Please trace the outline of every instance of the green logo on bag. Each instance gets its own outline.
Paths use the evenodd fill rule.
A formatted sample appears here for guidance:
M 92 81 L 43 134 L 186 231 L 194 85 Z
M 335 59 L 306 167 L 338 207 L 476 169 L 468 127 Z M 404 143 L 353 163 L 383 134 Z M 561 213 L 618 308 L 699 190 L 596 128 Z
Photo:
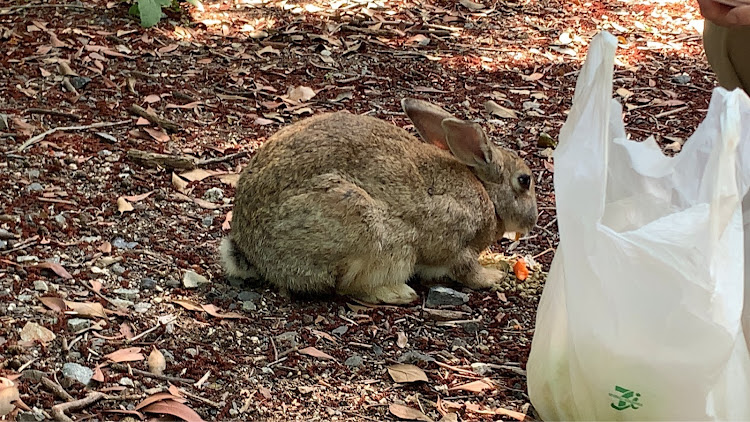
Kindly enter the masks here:
M 636 410 L 643 405 L 638 402 L 640 394 L 635 392 L 619 386 L 615 386 L 615 393 L 609 393 L 609 396 L 615 400 L 611 403 L 611 407 L 619 411 L 625 410 L 631 408 Z

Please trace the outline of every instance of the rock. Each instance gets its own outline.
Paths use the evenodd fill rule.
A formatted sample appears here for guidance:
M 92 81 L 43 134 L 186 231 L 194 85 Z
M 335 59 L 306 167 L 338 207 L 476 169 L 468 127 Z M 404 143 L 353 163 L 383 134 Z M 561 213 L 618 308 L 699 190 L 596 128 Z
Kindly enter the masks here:
M 115 299 L 111 299 L 111 303 L 121 308 L 126 309 L 134 306 L 134 302 L 125 299 L 113 298 Z
M 471 334 L 473 335 L 477 333 L 480 329 L 480 325 L 476 322 L 472 321 L 471 322 L 467 322 L 462 324 L 461 325 L 463 329 L 467 334 Z
M 557 142 L 550 135 L 545 132 L 543 132 L 539 134 L 539 135 L 537 143 L 537 146 L 543 148 L 554 148 L 557 146 Z
M 56 337 L 54 333 L 50 330 L 36 323 L 32 322 L 27 322 L 21 331 L 20 336 L 21 340 L 25 342 L 34 342 L 38 341 L 43 343 L 47 343 L 53 341 Z
M 237 298 L 241 301 L 255 301 L 260 298 L 260 294 L 256 292 L 247 290 L 244 290 L 239 293 Z
M 436 360 L 431 356 L 417 351 L 408 351 L 400 356 L 398 359 L 398 362 L 408 364 L 423 363 L 432 362 Z
M 42 292 L 46 292 L 50 289 L 49 288 L 46 282 L 42 280 L 35 280 L 34 283 L 34 290 Z
M 201 221 L 204 226 L 206 227 L 210 227 L 212 226 L 214 221 L 214 217 L 212 216 L 205 216 Z
M 0 250 L 6 249 L 7 247 L 8 242 L 5 240 L 0 240 Z
M 685 73 L 681 73 L 683 74 L 676 75 L 672 77 L 672 81 L 677 84 L 684 85 L 690 83 L 691 79 L 690 75 L 689 75 Z
M 144 313 L 148 311 L 151 307 L 152 305 L 149 303 L 145 302 L 141 302 L 136 304 L 135 304 L 134 308 L 135 312 L 140 313 Z
M 384 352 L 383 351 L 382 347 L 378 345 L 373 345 L 373 346 L 372 350 L 374 355 L 377 357 L 382 356 Z
M 81 318 L 70 318 L 67 322 L 68 329 L 72 332 L 78 332 L 85 329 L 89 328 L 91 323 L 90 320 Z
M 0 131 L 7 131 L 9 130 L 8 119 L 8 115 L 6 114 L 0 114 Z
M 449 305 L 461 305 L 469 301 L 469 296 L 466 294 L 444 286 L 435 286 L 430 289 L 428 295 L 426 302 L 426 306 L 430 307 L 434 306 Z
M 40 171 L 37 169 L 31 169 L 27 171 L 27 174 L 30 179 L 35 179 L 39 178 L 40 175 Z
M 116 237 L 111 243 L 112 246 L 119 249 L 133 249 L 138 246 L 138 242 L 126 242 L 123 238 L 119 237 Z
M 16 296 L 17 300 L 21 302 L 28 302 L 32 300 L 32 296 L 28 294 L 20 294 Z
M 84 385 L 88 385 L 92 378 L 94 374 L 93 370 L 89 368 L 76 363 L 66 363 L 62 369 L 62 373 L 64 377 L 74 381 L 78 382 Z
M 16 418 L 16 422 L 40 422 L 46 420 L 45 416 L 40 409 L 34 407 L 31 411 L 27 411 L 19 412 Z
M 39 258 L 35 256 L 25 255 L 21 255 L 23 256 L 18 256 L 17 255 L 16 260 L 18 263 L 22 263 L 34 261 L 39 261 Z
M 124 386 L 131 387 L 135 387 L 133 380 L 127 377 L 123 377 L 119 380 L 119 384 Z
M 193 271 L 189 270 L 184 273 L 182 283 L 185 288 L 196 288 L 204 284 L 208 284 L 209 280 L 203 276 L 198 274 Z
M 118 275 L 120 275 L 124 274 L 127 270 L 118 263 L 114 263 L 111 267 L 112 272 L 113 272 Z
M 194 348 L 186 348 L 184 352 L 192 357 L 196 357 L 198 354 L 198 350 Z
M 141 288 L 145 290 L 151 290 L 155 288 L 156 286 L 156 281 L 150 278 L 146 277 L 141 280 Z
M 257 310 L 257 306 L 254 302 L 250 301 L 243 301 L 242 304 L 242 310 L 248 312 L 255 311 Z
M 217 187 L 214 187 L 209 189 L 204 193 L 203 199 L 208 201 L 211 202 L 218 202 L 222 200 L 224 196 L 223 191 L 223 190 Z
M 66 218 L 61 214 L 59 214 L 53 217 L 53 218 L 56 223 L 61 227 L 64 227 L 66 224 Z
M 347 325 L 343 325 L 338 327 L 337 328 L 332 330 L 332 333 L 340 336 L 344 334 L 348 331 L 348 327 Z
M 30 192 L 39 192 L 43 190 L 44 189 L 42 185 L 40 183 L 36 182 L 34 182 L 27 186 L 27 190 Z
M 0 239 L 7 240 L 15 239 L 15 235 L 7 230 L 5 229 L 0 229 Z
M 350 357 L 343 363 L 347 366 L 352 367 L 358 367 L 362 365 L 363 364 L 363 360 L 362 356 L 354 355 Z
M 124 298 L 130 300 L 136 300 L 139 294 L 139 290 L 135 289 L 131 289 L 119 288 L 112 291 L 116 294 L 123 297 Z
M 91 78 L 90 78 L 83 76 L 74 76 L 69 79 L 69 80 L 72 86 L 77 90 L 84 88 L 87 84 L 91 82 Z

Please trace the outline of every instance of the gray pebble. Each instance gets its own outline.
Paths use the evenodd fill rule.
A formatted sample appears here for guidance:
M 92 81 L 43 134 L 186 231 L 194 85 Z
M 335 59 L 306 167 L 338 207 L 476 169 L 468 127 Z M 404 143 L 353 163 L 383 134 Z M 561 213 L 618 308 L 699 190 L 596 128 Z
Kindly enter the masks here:
M 141 288 L 146 290 L 150 290 L 155 288 L 156 284 L 156 281 L 150 278 L 146 277 L 141 280 Z
M 223 191 L 223 190 L 217 187 L 214 187 L 207 190 L 204 195 L 203 198 L 204 199 L 211 202 L 218 202 L 222 200 L 224 196 Z
M 27 171 L 27 173 L 28 177 L 34 179 L 38 178 L 40 175 L 40 171 L 37 169 L 31 169 Z
M 23 256 L 18 256 L 16 259 L 17 262 L 20 263 L 35 261 L 39 261 L 39 258 L 35 256 L 25 255 L 21 255 Z
M 111 266 L 111 269 L 115 274 L 120 275 L 124 274 L 127 270 L 118 263 L 116 263 Z
M 130 387 L 134 387 L 134 383 L 133 380 L 127 377 L 124 377 L 119 380 L 119 384 L 125 386 Z
M 243 301 L 255 301 L 260 298 L 260 294 L 256 292 L 248 290 L 242 290 L 238 295 L 238 300 Z
M 205 227 L 209 227 L 212 226 L 214 221 L 214 217 L 212 216 L 206 216 L 202 219 L 202 223 Z
M 74 76 L 69 79 L 69 80 L 71 84 L 75 89 L 79 90 L 86 86 L 87 84 L 91 82 L 91 78 L 90 78 L 83 76 Z
M 444 286 L 435 286 L 430 289 L 428 295 L 426 302 L 426 306 L 431 307 L 445 305 L 461 305 L 469 301 L 469 296 L 466 294 Z
M 35 280 L 34 283 L 34 290 L 42 292 L 46 292 L 50 289 L 49 288 L 46 282 L 42 280 Z
M 81 318 L 72 318 L 67 321 L 68 329 L 72 332 L 77 332 L 89 328 L 91 323 L 90 320 Z
M 352 367 L 358 367 L 362 365 L 363 364 L 363 360 L 362 356 L 354 355 L 350 357 L 343 363 L 347 366 Z
M 151 307 L 152 305 L 149 303 L 145 302 L 141 302 L 136 304 L 135 304 L 134 308 L 135 312 L 140 313 L 144 313 L 148 311 Z
M 209 280 L 205 277 L 193 271 L 189 270 L 184 273 L 182 283 L 185 288 L 196 288 L 204 284 L 209 283 Z
M 344 334 L 348 331 L 348 326 L 346 325 L 342 325 L 332 330 L 332 333 L 340 336 Z
M 38 182 L 34 182 L 27 186 L 28 191 L 33 192 L 39 192 L 43 190 L 44 189 L 43 186 L 39 183 Z
M 432 362 L 436 360 L 432 356 L 416 351 L 408 351 L 401 355 L 398 359 L 398 363 L 404 363 L 408 364 L 421 363 Z
M 690 83 L 691 79 L 690 75 L 684 73 L 682 74 L 676 75 L 672 77 L 672 81 L 677 84 L 684 85 Z
M 197 349 L 193 348 L 186 348 L 185 350 L 185 354 L 186 353 L 192 357 L 196 357 L 198 354 L 198 353 Z
M 76 363 L 66 363 L 62 369 L 62 373 L 64 377 L 74 381 L 78 382 L 84 385 L 88 385 L 92 378 L 94 374 L 93 370 L 89 368 Z
M 138 242 L 126 242 L 123 238 L 119 237 L 116 237 L 111 243 L 112 246 L 119 249 L 132 249 L 138 246 Z
M 140 290 L 135 289 L 131 289 L 119 288 L 114 290 L 114 293 L 126 299 L 130 300 L 134 300 L 138 297 L 139 291 Z
M 243 301 L 242 304 L 242 310 L 248 312 L 255 311 L 257 310 L 257 306 L 254 302 L 250 301 Z

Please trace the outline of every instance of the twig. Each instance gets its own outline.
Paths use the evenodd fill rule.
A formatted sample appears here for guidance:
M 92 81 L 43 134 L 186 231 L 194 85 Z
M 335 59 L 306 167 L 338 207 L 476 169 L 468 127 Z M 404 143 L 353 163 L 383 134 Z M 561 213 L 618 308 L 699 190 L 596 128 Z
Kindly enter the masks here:
M 24 370 L 20 371 L 24 380 L 29 380 L 33 382 L 41 382 L 44 386 L 50 390 L 58 397 L 64 400 L 70 401 L 75 399 L 69 394 L 56 382 L 46 377 L 42 371 L 30 369 L 31 370 Z
M 172 155 L 149 152 L 133 149 L 127 151 L 128 158 L 136 163 L 145 167 L 149 167 L 153 168 L 160 167 L 174 169 L 190 170 L 196 167 L 196 160 L 194 157 L 181 155 Z
M 73 420 L 64 413 L 69 410 L 76 410 L 88 406 L 105 397 L 106 395 L 100 392 L 93 392 L 86 396 L 85 398 L 56 405 L 52 407 L 52 414 L 56 420 L 64 422 L 73 422 Z
M 149 378 L 155 379 L 163 381 L 177 382 L 181 383 L 190 384 L 197 382 L 195 381 L 197 380 L 184 378 L 165 375 L 159 375 L 155 374 L 145 371 L 134 368 L 131 368 L 125 365 L 119 364 L 110 365 L 111 368 L 121 372 L 131 372 L 134 374 Z
M 667 111 L 652 116 L 656 119 L 663 117 L 682 112 L 688 109 L 688 106 L 684 106 L 679 108 Z
M 180 130 L 180 126 L 176 123 L 158 116 L 154 113 L 150 112 L 143 108 L 135 104 L 133 104 L 127 109 L 132 113 L 144 118 L 150 122 L 157 125 L 162 128 L 168 131 L 173 132 Z
M 26 113 L 33 114 L 53 115 L 56 116 L 69 118 L 75 120 L 79 120 L 82 118 L 75 114 L 56 110 L 52 110 L 39 108 L 30 108 L 26 110 Z
M 22 152 L 31 145 L 40 141 L 46 137 L 46 136 L 59 131 L 72 131 L 114 126 L 126 124 L 132 122 L 129 120 L 124 121 L 114 122 L 102 122 L 81 126 L 77 126 L 59 127 L 53 128 L 31 138 L 25 142 L 18 148 L 18 152 Z
M 10 14 L 11 13 L 29 8 L 71 8 L 75 9 L 96 10 L 95 8 L 89 6 L 69 4 L 28 4 L 26 5 L 12 6 L 6 9 L 0 9 L 0 15 Z
M 205 166 L 218 163 L 229 161 L 247 156 L 249 153 L 249 151 L 242 151 L 232 154 L 230 154 L 225 156 L 206 159 L 197 160 L 195 163 L 196 166 Z
M 271 344 L 273 349 L 274 355 L 274 361 L 278 361 L 279 357 L 277 348 L 274 341 L 272 337 L 271 338 Z
M 130 339 L 131 342 L 137 341 L 137 340 L 145 336 L 159 328 L 162 324 L 161 323 L 157 323 L 157 325 L 149 329 Z
M 202 402 L 211 406 L 215 408 L 220 408 L 223 406 L 222 405 L 218 403 L 191 393 L 187 391 L 184 389 L 180 389 L 180 392 L 186 396 L 195 400 Z

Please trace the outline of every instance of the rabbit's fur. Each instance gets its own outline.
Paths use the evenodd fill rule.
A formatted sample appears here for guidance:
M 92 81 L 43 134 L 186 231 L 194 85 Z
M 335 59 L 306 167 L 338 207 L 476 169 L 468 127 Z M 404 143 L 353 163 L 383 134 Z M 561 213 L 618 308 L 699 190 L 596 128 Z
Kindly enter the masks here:
M 221 241 L 221 254 L 226 276 L 244 278 L 263 278 L 284 291 L 305 293 L 335 292 L 373 303 L 408 304 L 417 298 L 416 292 L 405 283 L 415 274 L 427 279 L 448 276 L 472 288 L 490 287 L 502 280 L 504 273 L 479 266 L 477 256 L 506 232 L 528 232 L 537 221 L 534 181 L 528 166 L 514 153 L 491 144 L 479 124 L 458 120 L 442 109 L 420 100 L 404 99 L 401 104 L 424 141 L 396 126 L 376 118 L 342 112 L 319 114 L 283 128 L 267 140 L 242 173 L 237 186 L 230 236 Z

